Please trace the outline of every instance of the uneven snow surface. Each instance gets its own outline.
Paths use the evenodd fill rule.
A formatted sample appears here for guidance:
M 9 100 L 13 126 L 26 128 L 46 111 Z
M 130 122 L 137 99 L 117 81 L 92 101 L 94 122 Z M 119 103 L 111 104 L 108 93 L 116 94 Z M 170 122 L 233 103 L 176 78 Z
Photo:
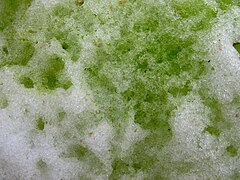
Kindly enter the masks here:
M 51 180 L 90 179 L 94 180 L 163 179 L 200 179 L 240 179 L 240 26 L 240 0 L 14 0 L 0 0 L 0 180 L 37 179 Z

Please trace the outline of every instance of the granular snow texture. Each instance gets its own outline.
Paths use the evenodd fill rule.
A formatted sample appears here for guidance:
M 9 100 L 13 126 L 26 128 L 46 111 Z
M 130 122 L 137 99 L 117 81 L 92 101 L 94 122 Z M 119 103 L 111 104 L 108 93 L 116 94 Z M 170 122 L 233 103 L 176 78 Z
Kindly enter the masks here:
M 85 180 L 90 179 L 94 180 L 163 179 L 200 179 L 240 179 L 240 26 L 240 0 L 234 0 L 30 0 L 0 0 L 0 179 L 7 180 L 23 179 L 66 180 L 75 179 Z

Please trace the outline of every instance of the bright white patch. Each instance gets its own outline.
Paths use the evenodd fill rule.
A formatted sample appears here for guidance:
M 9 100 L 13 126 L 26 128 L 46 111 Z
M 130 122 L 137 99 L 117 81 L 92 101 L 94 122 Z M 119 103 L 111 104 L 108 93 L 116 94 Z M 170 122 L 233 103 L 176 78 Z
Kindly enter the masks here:
M 214 68 L 213 73 L 205 80 L 204 84 L 208 84 L 211 91 L 210 93 L 217 95 L 218 99 L 224 102 L 230 102 L 235 94 L 240 94 L 240 58 L 239 54 L 233 46 L 233 43 L 239 42 L 240 38 L 240 31 L 239 33 L 240 25 L 240 9 L 232 9 L 227 13 L 219 17 L 219 21 L 213 29 L 207 36 L 203 37 L 203 42 L 205 43 L 205 47 L 209 51 L 208 58 L 210 62 L 209 64 Z M 235 17 L 235 20 L 232 18 Z
M 107 167 L 110 167 L 112 159 L 111 158 L 111 151 L 110 153 L 111 147 L 110 142 L 112 138 L 113 134 L 113 131 L 111 126 L 106 122 L 102 122 L 99 126 L 94 129 L 88 130 L 86 131 L 87 133 L 84 138 L 83 141 L 88 147 L 90 149 L 102 160 Z
M 128 150 L 136 143 L 145 138 L 148 134 L 148 132 L 147 131 L 142 129 L 139 124 L 134 123 L 134 116 L 131 117 L 129 121 L 125 130 L 125 131 L 121 145 L 120 145 L 122 153 L 121 156 L 122 156 L 126 155 Z

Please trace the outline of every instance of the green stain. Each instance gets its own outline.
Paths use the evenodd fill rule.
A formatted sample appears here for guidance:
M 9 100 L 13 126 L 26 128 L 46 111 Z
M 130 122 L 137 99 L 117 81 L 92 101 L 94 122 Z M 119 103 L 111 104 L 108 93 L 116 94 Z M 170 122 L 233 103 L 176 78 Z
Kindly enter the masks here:
M 54 7 L 53 12 L 53 14 L 58 17 L 61 18 L 67 17 L 71 15 L 73 13 L 73 9 L 70 8 L 59 4 L 58 4 Z
M 53 10 L 53 13 L 55 16 L 52 21 L 53 21 L 51 25 L 50 23 L 49 26 L 48 30 L 49 34 L 48 33 L 49 39 L 50 39 L 54 37 L 60 41 L 62 45 L 62 48 L 67 51 L 70 55 L 72 60 L 74 61 L 78 60 L 82 48 L 81 46 L 78 42 L 79 37 L 72 33 L 68 33 L 69 29 L 64 29 L 64 20 L 70 17 L 74 12 L 72 8 L 63 6 L 59 4 L 55 6 Z
M 5 46 L 3 46 L 2 49 L 4 55 L 8 55 L 9 52 L 7 47 Z
M 215 126 L 209 126 L 203 130 L 210 133 L 210 134 L 218 137 L 220 134 L 220 130 Z
M 89 10 L 85 8 L 80 7 L 81 2 L 83 5 L 84 1 L 83 1 L 77 0 L 79 1 L 69 3 L 67 6 L 63 4 L 58 4 L 54 7 L 52 12 L 54 17 L 50 19 L 51 23 L 49 23 L 49 25 L 47 35 L 48 39 L 56 38 L 62 44 L 62 48 L 66 51 L 67 51 L 70 56 L 72 61 L 77 61 L 79 58 L 81 53 L 82 47 L 81 43 L 79 41 L 80 37 L 78 32 L 76 31 L 82 31 L 90 33 L 93 32 L 94 28 L 94 23 L 96 19 L 95 15 Z M 75 24 L 79 24 L 78 30 L 74 27 L 73 29 L 69 29 L 69 27 L 65 27 L 65 25 L 70 17 L 75 21 Z
M 7 65 L 13 65 L 26 66 L 32 57 L 35 51 L 34 44 L 26 40 L 20 40 L 17 38 L 12 38 L 7 41 L 7 46 L 5 46 L 3 50 L 5 53 L 5 55 L 2 62 L 0 62 L 0 67 Z
M 219 6 L 222 10 L 226 10 L 230 8 L 234 5 L 237 4 L 237 1 L 233 0 L 216 0 L 216 1 L 219 5 Z
M 134 122 L 151 133 L 141 141 L 134 145 L 132 152 L 127 156 L 128 160 L 120 160 L 117 156 L 113 164 L 112 179 L 119 179 L 122 174 L 128 174 L 139 171 L 150 172 L 156 165 L 165 166 L 155 156 L 172 138 L 172 131 L 170 125 L 170 120 L 174 115 L 174 110 L 178 107 L 168 98 L 171 97 L 177 99 L 185 96 L 192 91 L 192 82 L 200 79 L 202 75 L 206 74 L 207 61 L 202 58 L 192 60 L 193 55 L 205 52 L 195 52 L 192 47 L 198 39 L 196 37 L 196 32 L 208 29 L 213 25 L 208 21 L 216 17 L 216 13 L 203 1 L 194 1 L 183 3 L 179 1 L 172 1 L 172 6 L 180 16 L 180 20 L 175 20 L 158 10 L 165 11 L 164 7 L 158 7 L 153 5 L 136 2 L 129 2 L 124 5 L 124 12 L 116 10 L 117 16 L 123 17 L 125 21 L 120 21 L 120 33 L 121 37 L 113 39 L 108 45 L 96 49 L 95 57 L 91 61 L 86 63 L 85 70 L 88 84 L 93 92 L 95 102 L 101 111 L 96 117 L 100 122 L 102 117 L 106 117 L 116 130 L 117 128 L 116 142 L 120 140 L 124 131 L 121 129 L 127 121 L 128 112 L 134 112 Z M 201 22 L 195 23 L 190 27 L 191 35 L 184 38 L 179 37 L 185 30 L 178 29 L 178 24 L 184 19 L 190 19 L 200 15 L 203 11 L 206 14 L 207 18 L 202 17 Z M 218 107 L 213 107 L 212 121 L 220 120 L 216 128 L 220 128 L 226 122 Z M 130 20 L 127 18 L 138 9 L 141 16 Z M 113 72 L 127 72 L 127 75 L 123 74 L 116 74 Z M 127 87 L 123 86 L 124 81 L 130 82 Z M 155 154 L 148 154 L 155 148 Z M 188 79 L 182 76 L 184 73 L 188 75 Z M 174 81 L 170 85 L 169 81 Z M 117 78 L 121 79 L 118 83 Z M 188 166 L 184 169 L 189 170 Z M 208 131 L 212 131 L 209 127 Z M 172 32 L 168 30 L 170 28 Z M 117 147 L 115 147 L 117 153 Z
M 236 147 L 233 145 L 231 145 L 227 147 L 226 150 L 232 157 L 234 157 L 238 155 L 238 151 Z
M 234 43 L 233 46 L 240 54 L 240 43 Z
M 112 171 L 111 175 L 109 179 L 112 180 L 116 180 L 120 179 L 122 175 L 127 174 L 129 173 L 129 169 L 131 168 L 129 164 L 119 159 L 115 159 L 113 163 L 112 164 Z
M 57 57 L 58 56 L 53 56 L 48 59 L 46 63 L 46 68 L 42 69 L 42 73 L 41 77 L 42 87 L 47 88 L 45 89 L 53 90 L 57 88 L 58 86 L 58 73 L 62 70 L 64 69 L 64 63 L 61 58 Z
M 100 67 L 94 66 L 86 68 L 85 69 L 85 70 L 90 76 L 92 80 L 90 83 L 96 87 L 98 87 L 98 88 L 103 90 L 103 89 L 109 92 L 116 92 L 116 89 L 112 83 L 107 76 L 98 72 L 98 69 L 102 67 L 101 66 L 99 63 Z
M 0 67 L 17 65 L 18 66 L 24 66 L 24 71 L 29 72 L 24 74 L 24 78 L 18 77 L 20 83 L 24 85 L 25 88 L 35 88 L 40 91 L 53 90 L 57 88 L 62 88 L 66 90 L 70 88 L 73 84 L 64 71 L 64 63 L 62 59 L 53 58 L 46 61 L 38 62 L 38 59 L 33 59 L 34 63 L 32 61 L 30 66 L 28 63 L 34 55 L 35 51 L 35 39 L 33 44 L 33 41 L 31 38 L 33 34 L 46 28 L 38 24 L 33 24 L 33 29 L 35 25 L 38 28 L 35 30 L 26 30 L 27 34 L 21 33 L 19 29 L 13 26 L 9 26 L 4 32 L 4 38 L 6 42 L 1 50 L 1 56 Z M 81 52 L 82 47 L 80 43 L 78 34 L 73 32 L 69 33 L 69 28 L 65 28 L 65 22 L 71 15 L 75 21 L 80 23 L 75 23 L 81 25 L 80 29 L 84 28 L 83 31 L 89 32 L 93 30 L 94 21 L 95 17 L 90 10 L 81 8 L 80 9 L 79 4 L 73 3 L 66 4 L 58 4 L 49 12 L 53 18 L 51 18 L 47 24 L 48 28 L 46 34 L 47 42 L 54 38 L 58 40 L 62 43 L 62 47 L 70 56 L 73 61 L 78 60 Z M 15 8 L 16 12 L 19 8 L 23 8 L 31 2 L 26 0 L 17 2 L 13 1 L 1 1 L 0 3 L 4 4 L 3 8 L 8 9 L 4 6 L 8 4 L 9 9 Z M 24 23 L 27 18 L 23 16 L 21 19 L 21 23 L 25 24 Z M 40 67 L 33 67 L 32 64 L 40 64 Z M 33 76 L 29 77 L 28 73 L 29 73 Z M 89 20 L 85 18 L 89 16 Z
M 23 66 L 26 65 L 33 55 L 35 50 L 35 49 L 32 43 L 28 42 L 23 42 L 19 45 L 22 45 L 18 48 L 20 49 L 16 49 L 16 56 L 17 54 L 16 58 L 17 62 L 15 63 Z M 15 58 L 14 55 L 13 58 Z M 14 63 L 14 60 L 13 61 Z
M 84 4 L 84 0 L 75 0 L 76 5 L 81 6 Z
M 52 91 L 58 88 L 62 88 L 66 90 L 70 88 L 73 85 L 70 79 L 67 75 L 65 71 L 65 63 L 62 58 L 55 54 L 51 55 L 45 55 L 46 59 L 34 59 L 34 64 L 40 64 L 36 66 L 32 66 L 26 65 L 28 66 L 24 67 L 24 71 L 17 73 L 18 77 L 20 74 L 19 83 L 24 85 L 25 88 L 34 88 L 39 91 L 43 91 L 45 92 Z
M 55 74 L 51 72 L 48 72 L 44 74 L 44 77 L 45 81 L 43 82 L 43 86 L 44 86 L 48 89 L 52 90 L 56 89 L 57 85 L 57 79 L 56 74 Z
M 8 107 L 9 103 L 6 95 L 1 92 L 0 93 L 0 109 L 4 109 Z
M 133 174 L 141 171 L 149 173 L 156 179 L 162 179 L 161 168 L 165 168 L 166 159 L 156 159 L 157 154 L 169 143 L 173 135 L 170 122 L 174 115 L 174 110 L 178 108 L 171 98 L 177 101 L 192 91 L 192 82 L 200 79 L 206 72 L 207 63 L 204 58 L 193 59 L 197 53 L 201 55 L 202 52 L 195 52 L 193 47 L 198 40 L 198 32 L 207 30 L 213 26 L 212 20 L 216 19 L 217 12 L 213 9 L 203 0 L 180 1 L 174 0 L 167 2 L 175 15 L 169 14 L 169 9 L 160 3 L 150 4 L 144 1 L 122 0 L 117 7 L 111 6 L 112 15 L 110 26 L 118 27 L 120 37 L 111 37 L 111 41 L 106 44 L 102 42 L 96 42 L 96 51 L 93 58 L 87 62 L 80 62 L 84 69 L 86 81 L 92 91 L 94 102 L 100 111 L 82 112 L 75 124 L 79 134 L 83 134 L 88 123 L 98 123 L 106 119 L 116 129 L 115 141 L 120 142 L 124 132 L 124 128 L 128 122 L 129 114 L 133 114 L 134 122 L 149 132 L 148 136 L 131 147 L 131 151 L 124 160 L 118 157 L 119 147 L 112 144 L 114 157 L 110 179 L 120 179 L 123 174 Z M 35 88 L 41 91 L 48 90 L 52 91 L 58 88 L 68 89 L 73 85 L 65 72 L 65 60 L 58 55 L 53 55 L 42 61 L 40 67 L 30 67 L 29 62 L 35 54 L 35 45 L 30 39 L 17 36 L 17 32 L 5 32 L 7 42 L 2 49 L 3 59 L 0 63 L 0 67 L 7 65 L 19 65 L 31 72 L 32 76 L 26 75 L 19 79 L 25 88 Z M 61 43 L 62 49 L 74 62 L 79 60 L 83 47 L 80 41 L 83 37 L 97 31 L 96 25 L 103 25 L 109 22 L 109 17 L 105 17 L 100 14 L 95 15 L 83 5 L 84 1 L 74 1 L 55 5 L 51 10 L 45 34 L 47 43 L 56 38 Z M 210 108 L 210 115 L 211 125 L 204 130 L 217 137 L 220 136 L 221 132 L 231 126 L 223 112 L 220 103 L 212 97 L 208 97 L 207 92 L 200 95 L 205 105 Z M 64 154 L 64 158 L 74 158 L 87 164 L 94 169 L 102 170 L 103 165 L 98 157 L 90 150 L 82 145 L 76 144 L 69 147 Z M 7 27 L 15 18 L 15 14 L 20 6 L 18 2 L 4 0 L 4 8 L 7 3 L 14 2 L 9 8 L 9 12 L 6 7 L 0 14 L 0 18 L 9 14 L 9 18 L 0 23 L 0 29 Z M 191 169 L 191 164 L 176 161 L 172 166 L 176 167 L 176 171 L 188 173 Z M 219 1 L 217 1 L 222 9 L 232 6 L 232 1 Z M 43 131 L 45 125 L 44 120 L 40 117 L 37 121 L 37 129 Z M 66 114 L 65 112 L 60 112 L 56 115 L 59 121 L 63 120 Z M 69 139 L 73 135 L 69 132 L 65 132 L 64 138 Z M 225 150 L 230 153 L 236 151 L 230 146 Z M 74 23 L 75 27 L 69 27 L 69 17 Z M 45 166 L 43 161 L 37 166 Z M 29 30 L 28 33 L 32 34 L 36 31 Z M 234 44 L 234 47 L 238 50 L 238 44 Z M 193 22 L 186 24 L 185 20 Z M 199 21 L 194 21 L 197 16 Z M 40 60 L 34 60 L 38 64 Z
M 137 20 L 134 24 L 133 30 L 137 32 L 152 32 L 157 31 L 159 26 L 160 26 L 158 16 L 158 11 L 157 7 L 151 6 L 148 10 L 149 14 L 144 14 L 146 15 L 141 18 L 142 19 Z
M 143 141 L 136 145 L 134 151 L 129 158 L 133 161 L 133 167 L 136 172 L 139 171 L 147 171 L 153 168 L 155 164 L 159 163 L 158 162 L 158 159 L 156 158 L 156 154 L 149 154 L 150 149 L 154 147 L 153 142 L 154 140 L 156 145 L 156 140 L 161 138 L 155 138 L 154 135 L 151 135 L 152 137 L 147 137 L 149 138 L 144 140 L 146 141 Z
M 182 97 L 180 96 L 186 96 L 188 92 L 192 90 L 191 86 L 189 84 L 189 82 L 187 83 L 183 86 L 180 86 L 172 87 L 167 91 L 170 93 L 175 97 L 180 97 L 178 96 Z
M 155 129 L 155 131 L 152 131 L 151 134 L 135 145 L 135 147 L 134 152 L 127 158 L 129 158 L 133 161 L 135 165 L 134 165 L 136 170 L 149 171 L 147 170 L 152 168 L 155 164 L 159 163 L 159 161 L 156 157 L 156 153 L 158 152 L 171 140 L 172 136 L 172 131 L 167 121 L 163 122 L 160 121 L 161 124 L 156 126 L 158 126 L 158 128 L 151 126 L 152 129 Z M 153 147 L 156 150 L 155 153 L 149 153 Z
M 45 124 L 44 120 L 42 118 L 38 118 L 40 119 L 37 119 L 37 129 L 41 131 L 44 130 Z
M 74 145 L 76 146 L 72 146 L 70 149 L 71 155 L 69 155 L 75 157 L 79 160 L 83 159 L 83 158 L 90 153 L 88 149 L 84 147 L 79 145 Z
M 66 112 L 62 111 L 58 113 L 58 117 L 57 115 L 59 121 L 61 122 L 66 116 Z
M 230 118 L 226 115 L 224 113 L 222 105 L 215 97 L 208 95 L 208 89 L 206 89 L 202 88 L 199 92 L 200 95 L 204 105 L 210 108 L 211 114 L 210 112 L 209 118 L 211 122 L 211 125 L 205 128 L 204 131 L 209 133 L 217 137 L 223 132 L 223 131 L 228 130 L 232 127 L 232 123 L 227 119 Z
M 207 17 L 205 20 L 206 20 L 212 17 L 216 17 L 216 12 L 207 5 L 205 1 L 200 0 L 182 1 L 172 0 L 174 1 L 171 1 L 172 6 L 177 14 L 184 18 L 190 18 L 201 14 L 202 13 L 206 13 Z M 202 23 L 207 23 L 206 21 Z
M 52 72 L 56 73 L 64 69 L 64 63 L 62 59 L 60 57 L 54 56 L 55 57 L 50 57 L 52 58 L 48 59 L 47 64 L 49 69 L 48 70 Z
M 54 90 L 57 88 L 62 88 L 66 90 L 72 86 L 72 82 L 69 79 L 63 72 L 64 68 L 65 68 L 65 64 L 62 58 L 58 57 L 57 55 L 53 55 L 46 61 L 45 66 L 44 68 L 40 68 L 39 70 L 41 73 L 42 74 L 38 77 L 34 79 L 34 81 L 40 89 Z
M 239 180 L 240 178 L 240 171 L 238 170 L 237 169 L 231 178 L 234 180 Z
M 85 147 L 81 145 L 76 144 L 74 145 L 69 146 L 68 151 L 66 153 L 66 157 L 73 157 L 79 160 L 80 161 L 87 161 L 88 158 L 94 160 L 95 160 L 96 164 L 100 163 L 99 159 L 96 156 L 92 151 Z M 92 162 L 94 162 L 93 160 Z
M 174 12 L 184 19 L 190 19 L 196 17 L 196 16 L 201 17 L 200 20 L 193 23 L 191 27 L 190 27 L 192 31 L 206 30 L 212 27 L 212 23 L 209 23 L 212 19 L 217 17 L 217 11 L 212 9 L 211 7 L 207 5 L 206 1 L 198 0 L 184 1 L 180 1 L 174 0 L 169 2 L 172 5 Z
M 73 84 L 70 80 L 65 80 L 65 81 L 61 83 L 62 88 L 66 90 L 70 88 Z
M 128 101 L 130 101 L 134 96 L 134 92 L 130 90 L 127 90 L 122 93 L 121 94 L 124 99 Z
M 0 3 L 0 20 L 1 18 L 0 25 L 0 30 L 2 30 L 12 23 L 17 17 L 17 15 L 19 16 L 24 13 L 25 9 L 31 4 L 32 0 L 1 0 Z
M 36 164 L 37 168 L 41 170 L 43 170 L 47 168 L 47 163 L 45 162 L 41 159 L 37 161 Z
M 89 149 L 81 145 L 77 144 L 73 144 L 68 147 L 67 151 L 62 154 L 64 158 L 75 158 L 79 161 L 84 162 L 84 163 L 89 165 L 91 171 L 96 173 L 99 174 L 100 174 L 105 171 L 104 170 L 103 168 L 104 166 L 100 159 Z
M 21 77 L 20 83 L 24 85 L 25 88 L 33 88 L 34 86 L 34 84 L 31 78 L 27 77 L 23 77 L 22 79 Z

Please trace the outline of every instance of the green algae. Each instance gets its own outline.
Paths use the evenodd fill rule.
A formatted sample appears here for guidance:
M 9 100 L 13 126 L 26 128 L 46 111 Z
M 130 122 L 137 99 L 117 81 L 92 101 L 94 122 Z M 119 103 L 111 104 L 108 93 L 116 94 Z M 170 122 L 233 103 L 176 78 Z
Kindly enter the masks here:
M 4 93 L 0 92 L 0 109 L 4 109 L 8 107 L 9 103 L 8 99 L 6 95 Z
M 55 54 L 50 56 L 46 56 L 46 58 L 42 63 L 38 62 L 35 63 L 40 63 L 40 65 L 36 67 L 26 66 L 25 69 L 26 73 L 20 73 L 22 74 L 19 79 L 20 84 L 23 84 L 25 88 L 35 88 L 40 91 L 52 91 L 58 88 L 62 88 L 66 90 L 70 88 L 72 86 L 72 82 L 71 81 L 64 71 L 65 69 L 65 63 L 63 59 Z M 36 59 L 39 61 L 42 59 Z
M 220 130 L 215 126 L 209 126 L 207 127 L 203 130 L 211 134 L 212 135 L 217 136 L 217 138 L 220 134 Z
M 94 29 L 94 19 L 96 19 L 96 17 L 87 9 L 81 8 L 78 4 L 80 1 L 78 3 L 74 3 L 67 6 L 63 4 L 58 4 L 53 8 L 53 12 L 54 18 L 50 19 L 51 23 L 49 23 L 49 26 L 47 30 L 47 35 L 49 39 L 54 38 L 55 38 L 61 42 L 62 46 L 63 49 L 68 52 L 71 57 L 72 62 L 73 61 L 77 61 L 79 59 L 82 48 L 82 46 L 79 40 L 82 37 L 78 34 L 81 34 L 85 32 L 92 32 Z M 70 17 L 74 19 L 76 25 L 80 25 L 78 26 L 73 27 L 73 29 L 69 29 L 69 27 L 65 27 L 65 23 L 67 22 Z M 81 31 L 76 33 L 73 32 L 77 30 Z
M 207 62 L 202 59 L 192 60 L 193 55 L 197 53 L 193 50 L 192 46 L 197 40 L 195 36 L 197 31 L 211 27 L 209 19 L 216 17 L 216 13 L 202 1 L 197 3 L 201 10 L 191 9 L 191 12 L 185 8 L 186 13 L 180 12 L 182 18 L 191 18 L 198 15 L 204 9 L 206 12 L 208 19 L 202 19 L 202 23 L 209 24 L 205 26 L 201 24 L 201 28 L 195 28 L 195 24 L 191 30 L 193 35 L 185 38 L 179 38 L 178 34 L 185 33 L 180 30 L 171 32 L 164 31 L 164 25 L 167 21 L 168 28 L 174 29 L 178 24 L 178 22 L 161 13 L 156 6 L 150 5 L 140 8 L 143 18 L 137 18 L 131 22 L 132 29 L 126 24 L 130 23 L 125 19 L 120 24 L 120 29 L 121 37 L 115 39 L 107 46 L 97 48 L 94 60 L 86 65 L 85 70 L 87 77 L 87 81 L 91 88 L 95 96 L 95 100 L 103 115 L 108 118 L 114 127 L 118 129 L 126 122 L 126 115 L 131 110 L 135 111 L 134 122 L 140 125 L 143 129 L 147 130 L 151 133 L 141 141 L 134 145 L 134 149 L 132 153 L 127 156 L 127 160 L 121 161 L 117 157 L 113 164 L 113 171 L 111 175 L 111 179 L 117 179 L 123 174 L 129 174 L 139 171 L 150 171 L 160 161 L 154 157 L 172 138 L 172 131 L 169 123 L 174 114 L 173 110 L 177 108 L 169 99 L 169 97 L 180 98 L 187 95 L 192 89 L 191 82 L 198 80 L 206 71 Z M 143 6 L 145 5 L 136 3 L 126 4 L 126 9 L 127 13 L 118 12 L 120 16 L 128 15 L 134 12 L 135 6 Z M 127 71 L 132 75 L 127 77 L 123 74 L 121 78 L 123 81 L 116 83 L 113 72 Z M 180 7 L 191 8 L 191 4 L 187 6 L 173 2 L 179 10 Z M 121 86 L 124 81 L 130 82 L 126 88 Z M 185 79 L 180 75 L 187 73 L 189 77 Z M 148 154 L 154 148 L 156 153 Z M 172 84 L 167 83 L 172 79 L 175 79 Z M 114 71 L 107 71 L 112 68 Z M 221 116 L 216 116 L 215 120 Z M 122 133 L 121 129 L 118 133 Z M 151 12 L 151 17 L 148 13 Z M 122 137 L 120 135 L 115 137 Z
M 44 91 L 48 90 L 52 91 L 58 88 L 62 88 L 66 90 L 72 86 L 72 83 L 68 76 L 63 72 L 65 68 L 64 63 L 62 59 L 57 59 L 54 54 L 50 58 L 43 54 L 48 60 L 44 61 L 40 59 L 32 58 L 35 54 L 36 51 L 35 46 L 36 41 L 32 39 L 34 34 L 40 32 L 45 28 L 47 28 L 44 24 L 40 25 L 35 22 L 30 25 L 34 28 L 36 26 L 35 30 L 30 29 L 23 32 L 18 32 L 21 31 L 14 26 L 17 26 L 10 23 L 8 27 L 3 31 L 4 37 L 4 45 L 1 50 L 2 53 L 0 55 L 1 59 L 0 64 L 0 68 L 6 66 L 18 66 L 22 67 L 23 71 L 28 72 L 25 74 L 17 73 L 24 77 L 15 78 L 19 79 L 19 83 L 24 85 L 25 88 L 36 88 L 37 90 Z M 75 61 L 79 58 L 79 54 L 81 50 L 81 46 L 77 41 L 78 37 L 74 34 L 70 35 L 67 30 L 62 31 L 61 27 L 65 24 L 60 20 L 65 16 L 69 17 L 69 12 L 64 13 L 62 6 L 56 6 L 52 13 L 56 18 L 48 19 L 51 20 L 48 24 L 49 28 L 46 33 L 49 41 L 53 38 L 57 38 L 63 45 L 63 49 L 67 51 L 71 55 L 71 59 Z M 18 20 L 23 24 L 27 24 L 28 19 L 24 15 L 24 11 L 23 14 Z M 29 66 L 29 61 L 34 61 L 30 63 L 40 64 L 40 66 L 38 67 Z M 20 5 L 24 7 L 24 3 Z
M 47 163 L 41 159 L 37 161 L 36 165 L 38 169 L 43 170 L 47 168 Z
M 91 171 L 96 172 L 98 174 L 102 173 L 103 171 L 104 165 L 101 161 L 91 150 L 86 147 L 83 146 L 79 144 L 73 144 L 68 147 L 67 151 L 62 154 L 63 157 L 68 158 L 76 158 L 78 161 L 86 163 L 90 167 Z
M 216 1 L 219 5 L 219 7 L 223 10 L 225 10 L 229 9 L 234 5 L 239 5 L 239 2 L 236 0 L 216 0 Z
M 240 54 L 240 43 L 234 43 L 233 46 Z
M 95 33 L 96 29 L 95 25 L 106 25 L 110 19 L 100 14 L 95 14 L 84 6 L 84 1 L 76 1 L 68 4 L 60 3 L 54 6 L 50 12 L 51 16 L 48 20 L 47 27 L 42 27 L 34 31 L 29 29 L 28 33 L 32 34 L 45 28 L 46 44 L 55 38 L 61 45 L 63 52 L 67 54 L 73 62 L 81 61 L 86 79 L 87 84 L 91 89 L 98 112 L 90 111 L 81 113 L 80 118 L 76 120 L 76 128 L 79 134 L 84 134 L 86 125 L 91 122 L 96 124 L 106 119 L 116 130 L 113 140 L 120 142 L 124 132 L 124 128 L 128 122 L 130 112 L 134 112 L 133 121 L 150 134 L 132 146 L 132 150 L 124 159 L 118 158 L 119 147 L 113 144 L 113 155 L 112 172 L 109 179 L 119 179 L 126 174 L 130 175 L 140 172 L 149 173 L 153 179 L 164 179 L 164 173 L 159 172 L 162 168 L 167 171 L 166 160 L 156 158 L 157 154 L 171 141 L 173 134 L 170 123 L 178 106 L 172 101 L 177 101 L 190 93 L 193 89 L 193 82 L 197 81 L 206 74 L 208 64 L 204 57 L 194 58 L 196 54 L 202 54 L 192 48 L 199 41 L 198 34 L 211 28 L 214 20 L 217 16 L 217 11 L 211 7 L 203 0 L 177 1 L 173 0 L 168 2 L 174 13 L 174 17 L 165 6 L 157 3 L 153 4 L 143 1 L 129 1 L 120 1 L 117 7 L 111 7 L 113 20 L 110 25 L 119 27 L 119 37 L 112 37 L 110 42 L 106 43 L 100 40 L 95 40 L 96 50 L 93 58 L 87 62 L 79 58 L 84 48 L 81 42 L 84 36 Z M 12 33 L 7 33 L 7 42 L 2 49 L 3 59 L 0 63 L 0 67 L 7 66 L 21 66 L 27 73 L 19 78 L 19 82 L 26 88 L 34 88 L 40 91 L 53 91 L 58 88 L 69 89 L 73 84 L 65 72 L 65 59 L 59 54 L 47 55 L 45 60 L 32 58 L 35 54 L 36 48 L 33 40 L 25 38 L 20 35 L 10 38 Z M 218 138 L 223 130 L 231 128 L 231 126 L 223 112 L 221 103 L 213 97 L 201 92 L 200 96 L 205 106 L 209 107 L 211 124 L 203 130 Z M 100 160 L 92 151 L 79 144 L 70 146 L 64 157 L 73 158 L 86 163 L 95 168 L 102 170 L 103 165 Z M 177 171 L 184 173 L 191 171 L 192 163 L 174 162 L 171 166 L 175 167 Z M 0 27 L 5 28 L 14 20 L 18 5 L 5 14 L 13 13 Z M 234 5 L 233 1 L 217 1 L 221 9 L 225 10 Z M 237 149 L 232 144 L 225 150 L 232 156 L 236 156 Z M 37 121 L 37 130 L 44 130 L 45 122 L 40 117 Z M 67 113 L 59 112 L 57 116 L 58 120 L 62 121 Z M 34 63 L 43 65 L 38 67 L 29 66 L 29 61 L 34 61 Z M 74 26 L 67 24 L 70 18 L 73 22 Z M 67 139 L 71 138 L 70 132 L 64 137 Z M 191 25 L 184 20 L 192 21 Z M 196 22 L 194 17 L 200 17 Z M 238 50 L 238 45 L 233 46 Z M 135 13 L 140 13 L 137 17 Z
M 75 1 L 76 5 L 81 6 L 84 4 L 84 0 L 77 0 Z
M 20 83 L 24 85 L 25 88 L 33 88 L 34 86 L 34 84 L 31 78 L 27 77 L 22 77 L 20 81 Z
M 92 155 L 93 157 L 94 155 L 94 154 L 86 148 L 80 145 L 74 145 L 70 147 L 69 148 L 69 157 L 75 157 L 79 160 L 83 160 L 84 158 L 88 158 L 87 157 Z
M 55 56 L 50 58 L 46 61 L 47 66 L 46 68 L 42 70 L 42 86 L 46 88 L 47 89 L 53 90 L 57 88 L 59 86 L 58 77 L 58 73 L 62 70 L 64 69 L 64 63 L 62 59 L 56 56 L 55 58 Z
M 236 147 L 233 145 L 231 145 L 227 147 L 226 150 L 232 157 L 233 155 L 233 157 L 238 155 L 238 151 Z
M 62 111 L 60 112 L 59 112 L 57 116 L 60 123 L 66 116 L 66 112 Z
M 33 55 L 35 50 L 33 43 L 32 43 L 28 41 L 16 39 L 9 39 L 7 44 L 8 45 L 4 47 L 3 51 L 5 52 L 5 56 L 3 57 L 3 61 L 1 61 L 0 66 L 1 67 L 6 65 L 10 66 L 15 65 L 22 66 L 26 66 L 28 62 L 29 62 Z
M 75 147 L 71 147 L 70 150 L 72 154 L 72 156 L 74 156 L 78 158 L 76 159 L 81 159 L 86 156 L 86 155 L 88 151 L 88 149 L 81 146 L 73 146 Z
M 130 165 L 119 159 L 115 159 L 113 163 L 112 162 L 112 167 L 113 169 L 111 175 L 109 179 L 114 180 L 115 180 L 122 178 L 120 177 L 129 172 L 129 169 Z
M 212 17 L 216 17 L 216 13 L 211 7 L 206 5 L 205 1 L 197 0 L 186 1 L 182 1 L 172 0 L 174 1 L 170 1 L 172 6 L 176 13 L 180 15 L 181 17 L 186 18 L 190 18 L 199 15 L 203 13 L 207 13 L 207 18 Z M 205 18 L 205 22 L 202 23 L 207 23 Z
M 45 126 L 45 123 L 43 119 L 42 118 L 38 118 L 37 121 L 37 128 L 38 130 L 43 131 Z
M 0 3 L 0 20 L 1 18 L 0 25 L 0 30 L 2 30 L 12 23 L 17 17 L 22 15 L 28 6 L 31 5 L 32 0 L 17 0 L 19 1 L 13 0 L 1 0 Z
M 53 13 L 55 16 L 56 17 L 51 20 L 52 22 L 48 28 L 48 35 L 49 39 L 53 38 L 54 37 L 60 41 L 62 45 L 62 48 L 68 52 L 71 56 L 71 58 L 73 61 L 77 61 L 79 57 L 81 50 L 82 49 L 80 44 L 79 44 L 77 40 L 78 38 L 75 34 L 71 33 L 69 33 L 69 29 L 64 29 L 64 19 L 65 19 L 69 18 L 72 13 L 73 15 L 73 9 L 60 5 L 56 5 L 58 6 L 54 7 Z
M 238 180 L 240 177 L 240 171 L 238 170 L 236 170 L 236 171 L 232 177 L 230 177 L 234 180 Z
M 223 107 L 219 100 L 217 100 L 217 98 L 208 94 L 208 90 L 207 89 L 203 90 L 203 89 L 199 91 L 199 93 L 200 95 L 204 105 L 209 108 L 210 108 L 211 114 L 210 112 L 209 118 L 211 122 L 211 125 L 207 126 L 204 130 L 204 132 L 207 132 L 214 136 L 218 137 L 221 133 L 222 132 L 232 127 L 232 124 L 230 120 L 229 122 L 229 117 L 225 115 L 224 114 Z

